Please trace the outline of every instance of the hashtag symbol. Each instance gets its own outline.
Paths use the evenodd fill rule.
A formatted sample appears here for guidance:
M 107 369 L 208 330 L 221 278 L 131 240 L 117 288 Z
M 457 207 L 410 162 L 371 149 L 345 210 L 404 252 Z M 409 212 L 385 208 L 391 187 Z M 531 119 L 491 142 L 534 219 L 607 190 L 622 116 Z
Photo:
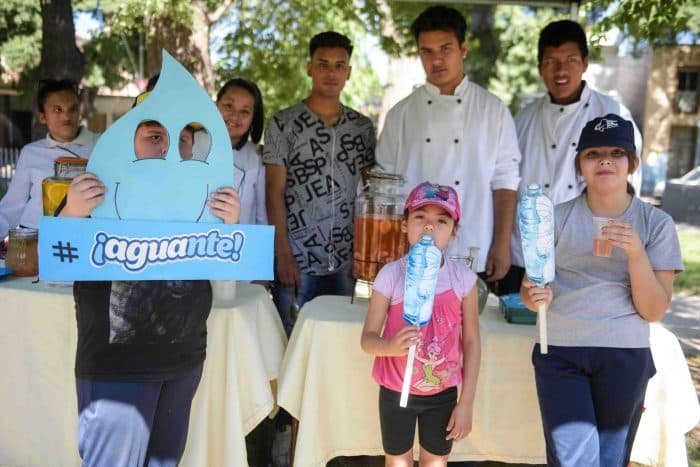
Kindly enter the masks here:
M 80 257 L 76 254 L 73 253 L 78 251 L 77 247 L 72 247 L 69 241 L 65 246 L 61 240 L 59 242 L 51 247 L 58 252 L 52 254 L 59 258 L 62 263 L 67 259 L 69 263 L 71 263 Z

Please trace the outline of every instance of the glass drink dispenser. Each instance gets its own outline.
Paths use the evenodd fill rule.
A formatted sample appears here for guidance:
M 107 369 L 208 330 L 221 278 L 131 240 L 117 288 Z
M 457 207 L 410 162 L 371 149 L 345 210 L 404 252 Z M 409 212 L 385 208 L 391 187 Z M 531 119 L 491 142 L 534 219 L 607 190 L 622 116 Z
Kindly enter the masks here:
M 382 266 L 403 256 L 407 253 L 408 245 L 406 234 L 401 232 L 401 224 L 406 197 L 403 193 L 404 178 L 399 174 L 371 173 L 368 184 L 368 188 L 356 198 L 355 206 L 353 275 L 356 279 L 373 282 L 379 270 Z

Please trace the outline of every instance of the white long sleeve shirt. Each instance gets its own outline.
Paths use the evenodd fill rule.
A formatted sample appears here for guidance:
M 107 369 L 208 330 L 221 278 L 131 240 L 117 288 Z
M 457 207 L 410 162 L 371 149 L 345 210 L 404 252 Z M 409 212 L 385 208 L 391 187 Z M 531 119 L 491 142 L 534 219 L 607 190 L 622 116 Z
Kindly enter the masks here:
M 565 202 L 578 196 L 585 187 L 585 183 L 581 177 L 576 174 L 574 161 L 579 138 L 582 130 L 587 122 L 597 117 L 612 113 L 617 114 L 633 123 L 637 154 L 641 162 L 642 146 L 642 138 L 629 110 L 611 97 L 600 93 L 584 85 L 580 99 L 576 102 L 566 105 L 552 103 L 547 93 L 521 111 L 514 117 L 522 158 L 519 171 L 522 178 L 519 190 L 519 199 L 524 193 L 528 185 L 534 183 L 539 184 L 555 205 Z M 511 260 L 514 265 L 524 266 L 517 214 L 511 239 Z M 638 194 L 641 186 L 641 165 L 629 179 Z
M 42 196 L 42 181 L 46 178 L 54 175 L 54 160 L 61 157 L 77 156 L 88 159 L 99 136 L 82 127 L 76 139 L 70 142 L 62 143 L 54 140 L 49 134 L 44 138 L 26 145 L 22 148 L 13 177 L 8 187 L 8 191 L 0 201 L 0 239 L 5 237 L 10 229 L 20 225 L 33 228 L 38 228 L 39 221 L 43 213 Z
M 240 150 L 234 150 L 234 186 L 238 191 L 241 203 L 241 207 L 240 224 L 249 224 L 268 225 L 268 220 L 266 210 L 265 185 L 265 171 L 261 157 L 257 151 L 257 145 L 249 140 Z
M 479 247 L 478 271 L 484 271 L 486 260 L 493 236 L 494 220 L 492 191 L 501 189 L 518 190 L 520 154 L 513 119 L 508 109 L 498 98 L 465 77 L 456 89 L 454 95 L 441 95 L 437 87 L 428 82 L 389 110 L 377 148 L 376 159 L 380 170 L 403 175 L 406 181 L 404 187 L 407 192 L 424 180 L 454 187 L 459 196 L 462 217 L 457 237 L 448 247 L 448 254 L 467 255 L 470 247 Z

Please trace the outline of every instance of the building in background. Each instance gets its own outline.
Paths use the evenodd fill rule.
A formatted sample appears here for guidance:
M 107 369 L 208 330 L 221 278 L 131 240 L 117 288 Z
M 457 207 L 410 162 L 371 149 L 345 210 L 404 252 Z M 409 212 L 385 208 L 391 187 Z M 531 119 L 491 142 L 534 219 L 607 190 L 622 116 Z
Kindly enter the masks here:
M 643 131 L 645 140 L 644 157 L 648 164 L 656 163 L 666 169 L 662 179 L 679 177 L 700 164 L 700 143 L 699 139 L 700 113 L 698 98 L 700 79 L 700 45 L 675 45 L 656 48 L 653 53 L 647 84 L 644 125 Z

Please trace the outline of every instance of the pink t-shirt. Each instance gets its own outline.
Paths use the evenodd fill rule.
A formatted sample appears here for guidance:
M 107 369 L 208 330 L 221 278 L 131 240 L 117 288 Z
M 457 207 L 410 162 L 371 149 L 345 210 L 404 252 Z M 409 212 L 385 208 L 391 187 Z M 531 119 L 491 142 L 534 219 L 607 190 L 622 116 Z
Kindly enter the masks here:
M 446 259 L 440 270 L 436 287 L 433 311 L 430 322 L 421 329 L 414 362 L 410 393 L 418 395 L 429 395 L 438 393 L 450 387 L 460 384 L 462 379 L 462 347 L 461 340 L 462 318 L 461 306 L 463 298 L 467 295 L 476 282 L 476 275 L 463 264 Z M 397 261 L 387 264 L 378 272 L 373 289 L 391 300 L 382 337 L 391 338 L 407 324 L 403 321 L 403 299 L 407 259 L 405 257 Z M 372 376 L 377 383 L 395 391 L 401 391 L 407 357 L 382 357 L 375 358 Z

